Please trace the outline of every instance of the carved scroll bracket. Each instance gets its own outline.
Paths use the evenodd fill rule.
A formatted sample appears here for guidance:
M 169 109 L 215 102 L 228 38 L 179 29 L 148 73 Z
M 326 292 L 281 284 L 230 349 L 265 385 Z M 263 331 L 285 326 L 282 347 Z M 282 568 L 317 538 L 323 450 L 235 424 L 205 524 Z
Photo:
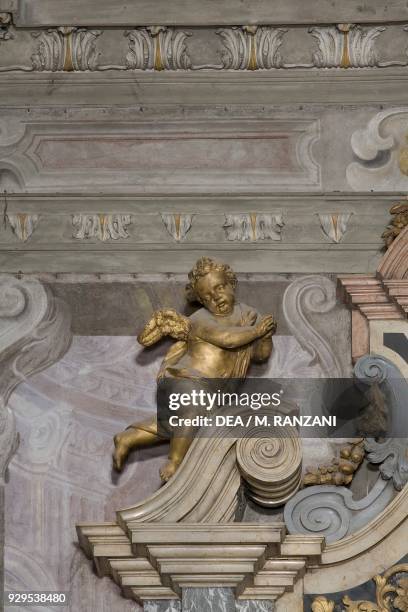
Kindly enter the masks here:
M 406 398 L 408 390 L 407 383 L 393 363 L 382 357 L 369 355 L 360 359 L 355 366 L 356 381 L 366 388 L 378 384 L 388 399 L 388 409 L 391 414 L 392 429 L 390 438 L 381 444 L 372 439 L 368 439 L 365 444 L 368 461 L 380 465 L 378 479 L 372 488 L 365 497 L 356 501 L 348 488 L 329 485 L 312 486 L 298 493 L 286 504 L 284 516 L 290 533 L 317 534 L 324 535 L 327 542 L 335 542 L 365 526 L 383 511 L 395 496 L 395 491 L 401 491 L 408 481 L 407 439 L 393 437 L 403 430 L 402 423 L 406 413 Z
M 324 276 L 310 275 L 298 279 L 292 282 L 286 290 L 283 299 L 283 310 L 290 329 L 293 334 L 299 341 L 302 346 L 311 356 L 311 362 L 318 362 L 325 373 L 330 377 L 340 377 L 342 368 L 327 339 L 317 331 L 308 318 L 310 314 L 319 313 L 323 314 L 331 311 L 336 306 L 336 288 L 332 281 Z

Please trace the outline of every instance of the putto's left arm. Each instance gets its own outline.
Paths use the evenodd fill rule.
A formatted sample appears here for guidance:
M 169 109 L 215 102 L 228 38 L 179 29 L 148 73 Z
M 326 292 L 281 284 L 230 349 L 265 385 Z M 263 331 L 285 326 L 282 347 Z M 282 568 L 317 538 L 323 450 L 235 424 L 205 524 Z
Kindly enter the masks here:
M 257 363 L 261 363 L 267 360 L 270 356 L 272 351 L 273 345 L 272 336 L 276 331 L 276 321 L 274 327 L 272 331 L 253 343 L 252 348 L 251 360 Z M 262 318 L 261 317 L 258 312 L 258 319 Z

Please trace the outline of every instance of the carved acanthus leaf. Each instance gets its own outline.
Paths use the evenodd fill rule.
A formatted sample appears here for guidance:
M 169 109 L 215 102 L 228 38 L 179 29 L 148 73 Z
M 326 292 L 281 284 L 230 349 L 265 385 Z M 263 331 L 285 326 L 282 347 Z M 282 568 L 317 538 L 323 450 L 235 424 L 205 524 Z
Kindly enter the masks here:
M 89 30 L 85 28 L 61 27 L 41 32 L 34 32 L 33 35 L 38 40 L 36 53 L 32 55 L 32 61 L 33 69 L 37 71 L 64 71 L 68 72 L 75 71 L 92 71 L 97 69 L 99 54 L 96 48 L 96 39 L 103 32 L 96 30 Z
M 115 240 L 120 239 L 130 238 L 126 228 L 131 224 L 131 215 L 111 214 L 80 214 L 72 216 L 72 221 L 75 230 L 73 237 L 77 239 L 83 239 L 96 238 L 101 241 Z
M 268 240 L 280 241 L 282 229 L 284 225 L 283 219 L 281 213 L 235 213 L 235 214 L 225 214 L 225 222 L 223 226 L 226 234 L 227 240 L 234 241 L 249 241 Z
M 222 59 L 224 68 L 236 70 L 250 70 L 279 68 L 283 65 L 280 50 L 283 41 L 283 37 L 287 30 L 278 28 L 250 26 L 244 26 L 218 30 L 217 33 L 222 38 L 225 49 Z
M 379 469 L 382 476 L 385 480 L 392 480 L 396 490 L 400 491 L 408 482 L 408 441 L 404 438 L 397 438 L 387 439 L 384 443 L 379 443 L 370 438 L 366 440 L 365 445 L 368 460 L 374 464 L 381 464 Z
M 350 219 L 353 213 L 326 213 L 328 214 L 319 213 L 318 216 L 320 221 L 321 227 L 324 233 L 332 242 L 339 243 L 342 239 L 344 235 L 347 230 L 347 226 Z
M 329 600 L 325 597 L 321 596 L 317 596 L 314 600 L 311 607 L 312 612 L 334 612 L 335 603 L 333 601 Z
M 191 228 L 192 224 L 193 214 L 181 214 L 165 213 L 161 213 L 161 217 L 164 224 L 168 232 L 173 238 L 176 242 L 180 242 L 184 240 L 188 232 Z
M 375 39 L 387 28 L 380 26 L 366 30 L 354 24 L 340 24 L 335 27 L 316 27 L 309 30 L 312 36 L 317 39 L 319 50 L 313 54 L 313 59 L 315 67 L 323 67 L 327 68 L 334 67 L 350 68 L 351 67 L 358 68 L 378 66 L 378 59 L 375 49 Z
M 186 44 L 186 40 L 189 34 L 183 31 L 172 28 L 156 26 L 157 27 L 138 28 L 125 33 L 129 41 L 129 51 L 126 57 L 126 67 L 129 69 L 152 70 L 174 70 L 187 69 L 191 67 L 191 63 Z
M 16 214 L 7 214 L 7 218 L 14 233 L 20 241 L 26 242 L 32 235 L 38 223 L 39 219 L 39 215 L 33 214 L 27 214 L 20 213 Z

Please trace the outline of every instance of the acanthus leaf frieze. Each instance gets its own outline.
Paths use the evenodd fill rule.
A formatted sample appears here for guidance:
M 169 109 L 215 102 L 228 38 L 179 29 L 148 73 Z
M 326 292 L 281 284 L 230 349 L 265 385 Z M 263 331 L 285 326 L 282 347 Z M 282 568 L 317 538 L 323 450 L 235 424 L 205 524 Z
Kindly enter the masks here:
M 0 71 L 31 70 L 35 72 L 74 72 L 115 70 L 126 71 L 170 71 L 219 70 L 252 71 L 324 68 L 354 69 L 359 68 L 383 68 L 408 65 L 406 27 L 390 23 L 377 24 L 373 27 L 351 23 L 341 23 L 325 26 L 306 26 L 237 25 L 208 29 L 192 28 L 187 32 L 182 27 L 161 25 L 151 26 L 139 26 L 132 29 L 111 28 L 95 29 L 89 27 L 67 26 L 30 30 L 33 40 L 31 45 L 19 28 L 12 25 L 10 13 L 0 13 L 0 41 L 13 40 L 13 57 L 20 57 L 19 65 L 0 64 Z M 387 37 L 393 36 L 394 44 L 391 52 L 387 43 Z M 293 55 L 293 39 L 298 41 L 295 55 Z M 113 36 L 117 42 L 112 46 Z M 123 36 L 127 41 L 127 47 L 123 40 Z

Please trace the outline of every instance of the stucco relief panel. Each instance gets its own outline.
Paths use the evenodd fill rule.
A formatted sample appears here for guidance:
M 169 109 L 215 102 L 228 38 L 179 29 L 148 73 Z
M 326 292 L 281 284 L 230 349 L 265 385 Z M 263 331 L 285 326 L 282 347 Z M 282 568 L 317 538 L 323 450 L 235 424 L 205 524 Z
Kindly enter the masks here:
M 278 189 L 290 186 L 296 191 L 320 188 L 320 167 L 314 158 L 312 149 L 314 142 L 320 138 L 320 121 L 313 118 L 290 117 L 264 120 L 244 118 L 238 121 L 233 119 L 188 121 L 113 123 L 109 125 L 92 122 L 48 122 L 24 123 L 24 135 L 18 140 L 22 130 L 21 124 L 14 138 L 9 137 L 0 142 L 0 168 L 10 169 L 20 180 L 24 188 L 33 191 L 63 189 L 70 190 L 74 180 L 77 189 L 94 190 L 96 185 L 122 191 L 133 187 L 147 191 L 178 190 L 201 191 L 208 188 L 208 183 L 219 192 L 235 192 L 247 188 L 261 191 L 267 188 Z

